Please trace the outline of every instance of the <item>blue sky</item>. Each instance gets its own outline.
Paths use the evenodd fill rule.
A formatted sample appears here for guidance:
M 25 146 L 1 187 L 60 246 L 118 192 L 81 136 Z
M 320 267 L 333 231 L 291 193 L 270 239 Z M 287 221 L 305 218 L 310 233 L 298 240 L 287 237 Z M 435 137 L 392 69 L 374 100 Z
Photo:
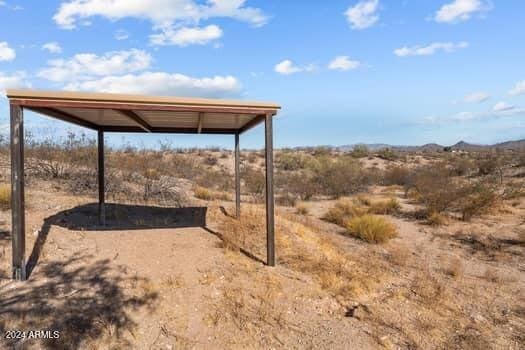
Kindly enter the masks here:
M 271 100 L 282 104 L 283 110 L 275 120 L 275 144 L 279 147 L 313 145 L 367 143 L 420 144 L 431 142 L 451 144 L 463 139 L 470 142 L 489 143 L 525 137 L 525 1 L 458 0 L 398 1 L 376 0 L 287 1 L 197 0 L 94 0 L 26 1 L 6 0 L 0 3 L 0 92 L 9 87 L 95 91 Z M 154 147 L 159 140 L 168 140 L 178 147 L 217 145 L 231 147 L 233 137 L 184 135 L 138 136 L 117 134 L 109 136 L 108 143 L 115 145 L 125 142 Z M 27 112 L 27 127 L 36 134 L 64 135 L 67 130 L 78 130 L 67 125 Z M 263 145 L 262 127 L 258 127 L 241 138 L 243 147 L 259 147 Z M 8 120 L 7 102 L 3 96 L 0 100 L 0 132 L 6 132 Z

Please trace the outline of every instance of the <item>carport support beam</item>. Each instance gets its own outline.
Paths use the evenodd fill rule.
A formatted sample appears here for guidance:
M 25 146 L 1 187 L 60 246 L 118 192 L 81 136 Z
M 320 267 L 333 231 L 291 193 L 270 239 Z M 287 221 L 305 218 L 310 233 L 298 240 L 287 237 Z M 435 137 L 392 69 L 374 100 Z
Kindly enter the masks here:
M 273 179 L 273 141 L 272 114 L 266 114 L 265 119 L 265 149 L 266 171 L 266 215 L 267 237 L 267 266 L 275 266 L 275 248 L 274 225 L 274 202 Z
M 240 136 L 238 132 L 235 135 L 235 157 L 234 155 L 235 161 L 235 190 L 236 214 L 236 218 L 240 220 L 240 210 L 241 196 L 240 169 L 240 149 L 239 140 Z
M 11 186 L 12 232 L 12 278 L 16 280 L 26 280 L 25 245 L 25 214 L 24 191 L 24 140 L 23 117 L 23 111 L 22 107 L 18 105 L 10 104 L 11 152 Z
M 104 134 L 103 130 L 98 130 L 98 181 L 99 201 L 98 205 L 99 223 L 101 225 L 105 225 L 106 218 L 105 207 L 105 180 L 104 149 Z

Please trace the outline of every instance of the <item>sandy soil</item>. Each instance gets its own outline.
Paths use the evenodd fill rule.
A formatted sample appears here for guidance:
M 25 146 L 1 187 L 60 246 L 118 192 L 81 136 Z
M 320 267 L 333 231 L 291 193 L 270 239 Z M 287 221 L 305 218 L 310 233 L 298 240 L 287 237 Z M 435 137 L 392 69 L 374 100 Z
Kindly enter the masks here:
M 26 255 L 33 266 L 28 282 L 14 282 L 9 279 L 10 263 L 9 211 L 0 212 L 0 327 L 2 331 L 22 329 L 60 330 L 60 338 L 53 340 L 29 340 L 22 342 L 26 348 L 134 348 L 138 349 L 283 348 L 367 349 L 386 348 L 436 348 L 435 344 L 451 344 L 446 348 L 523 348 L 525 325 L 525 246 L 517 240 L 516 231 L 523 223 L 525 208 L 523 204 L 471 223 L 453 222 L 446 226 L 434 228 L 402 215 L 389 218 L 399 229 L 399 236 L 384 245 L 371 245 L 344 235 L 343 229 L 320 219 L 332 205 L 333 201 L 308 202 L 309 215 L 297 217 L 293 208 L 278 208 L 279 217 L 296 217 L 297 222 L 311 226 L 343 250 L 362 259 L 377 259 L 385 276 L 378 288 L 357 295 L 352 305 L 341 305 L 336 296 L 325 291 L 308 273 L 282 266 L 268 268 L 256 260 L 224 248 L 220 235 L 220 204 L 231 212 L 231 203 L 211 203 L 204 226 L 202 208 L 180 210 L 130 204 L 109 206 L 107 227 L 98 226 L 93 198 L 63 194 L 48 183 L 42 182 L 29 187 L 28 194 Z M 373 188 L 370 195 L 376 199 L 399 196 L 404 212 L 410 212 L 414 207 L 394 191 L 385 192 L 383 188 Z M 9 347 L 16 343 L 2 338 L 2 346 Z

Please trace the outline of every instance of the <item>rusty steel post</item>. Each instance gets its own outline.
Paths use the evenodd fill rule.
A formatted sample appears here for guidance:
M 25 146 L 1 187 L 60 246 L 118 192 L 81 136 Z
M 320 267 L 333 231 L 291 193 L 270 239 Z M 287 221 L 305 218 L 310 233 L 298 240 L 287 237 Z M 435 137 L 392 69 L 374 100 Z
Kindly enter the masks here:
M 266 172 L 266 215 L 267 237 L 267 266 L 275 266 L 275 248 L 274 225 L 274 202 L 273 179 L 273 141 L 272 114 L 266 114 L 265 119 L 265 150 Z
M 12 104 L 10 106 L 11 148 L 11 199 L 12 221 L 12 278 L 16 280 L 26 280 L 25 243 L 25 209 L 24 186 L 24 140 L 23 117 L 23 110 L 21 106 Z

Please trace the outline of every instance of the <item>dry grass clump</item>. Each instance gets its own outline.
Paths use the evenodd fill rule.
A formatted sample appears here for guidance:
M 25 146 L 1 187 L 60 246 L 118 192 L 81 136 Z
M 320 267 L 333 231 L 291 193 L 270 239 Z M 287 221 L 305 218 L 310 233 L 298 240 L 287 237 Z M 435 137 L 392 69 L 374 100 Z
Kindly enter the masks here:
M 429 269 L 425 269 L 418 272 L 418 273 L 413 280 L 410 288 L 411 292 L 415 294 L 420 300 L 429 305 L 435 305 L 439 302 L 444 298 L 446 292 L 446 288 L 444 283 L 433 273 Z
M 367 214 L 362 216 L 351 219 L 345 224 L 349 234 L 370 243 L 383 243 L 397 236 L 397 230 L 395 226 L 382 217 Z
M 348 302 L 351 298 L 364 291 L 368 291 L 384 274 L 384 269 L 377 267 L 380 263 L 379 259 L 372 261 L 356 261 L 360 258 L 348 254 L 338 247 L 331 240 L 324 237 L 316 228 L 292 220 L 290 215 L 285 217 L 278 215 L 276 219 L 276 239 L 279 262 L 280 265 L 311 276 L 317 282 L 321 289 L 331 294 L 342 304 Z M 265 247 L 266 241 L 264 217 L 261 210 L 254 207 L 246 206 L 242 213 L 240 221 L 223 215 L 220 218 L 220 232 L 223 236 L 223 240 L 230 246 L 236 247 L 236 251 L 242 249 L 261 258 L 265 256 Z
M 391 248 L 390 248 L 388 252 L 386 257 L 387 261 L 388 261 L 393 264 L 401 267 L 406 266 L 409 260 L 411 255 L 409 250 L 405 247 L 399 246 L 395 246 Z
M 370 206 L 368 212 L 372 214 L 388 215 L 392 215 L 400 212 L 401 208 L 401 206 L 399 202 L 396 198 L 392 198 L 390 199 L 385 201 L 381 201 L 373 202 L 368 206 Z
M 444 269 L 444 273 L 449 276 L 455 279 L 458 279 L 462 277 L 464 272 L 463 269 L 463 265 L 460 259 L 458 258 L 454 258 L 449 261 L 447 265 Z
M 198 186 L 197 186 L 193 188 L 194 194 L 195 197 L 200 199 L 209 201 L 214 200 L 230 201 L 231 199 L 231 195 L 225 192 L 216 191 L 210 190 L 204 187 Z
M 328 210 L 324 217 L 325 220 L 336 224 L 340 226 L 345 226 L 346 222 L 352 217 L 361 216 L 365 214 L 367 210 L 365 208 L 357 206 L 351 199 L 344 198 L 337 201 L 333 207 Z
M 5 184 L 1 184 L 0 187 L 0 209 L 9 209 L 11 206 L 11 189 L 9 185 Z
M 431 226 L 441 226 L 445 224 L 446 224 L 446 219 L 444 215 L 444 214 L 436 212 L 432 212 L 427 214 L 427 224 Z
M 309 209 L 307 205 L 303 203 L 299 203 L 297 204 L 296 205 L 296 213 L 300 215 L 307 215 L 309 213 Z

